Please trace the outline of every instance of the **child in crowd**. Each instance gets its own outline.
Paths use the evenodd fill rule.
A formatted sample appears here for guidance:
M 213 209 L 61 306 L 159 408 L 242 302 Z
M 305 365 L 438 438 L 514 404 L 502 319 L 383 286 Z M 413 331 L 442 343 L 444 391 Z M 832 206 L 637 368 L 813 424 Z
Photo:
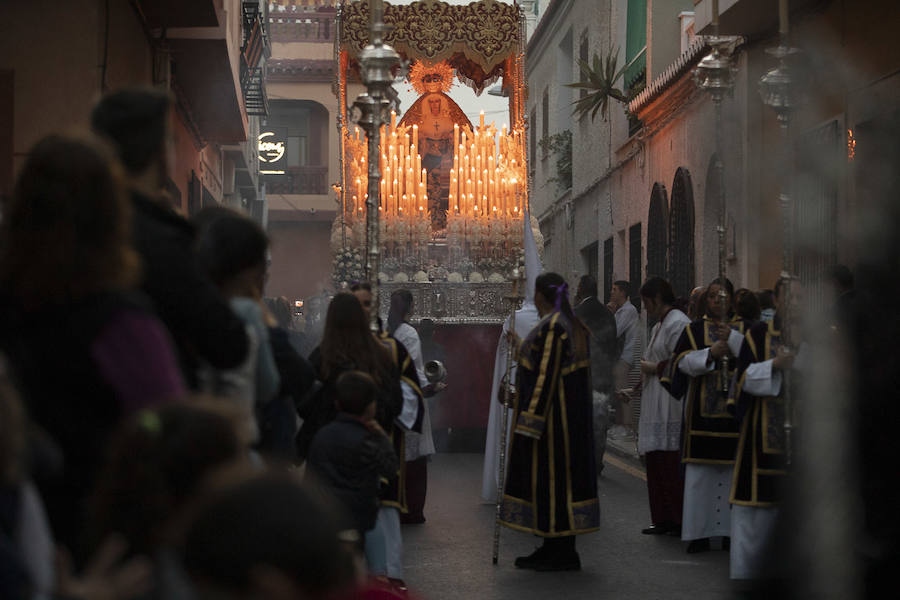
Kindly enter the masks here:
M 269 340 L 269 331 L 265 321 L 262 297 L 267 268 L 268 237 L 260 226 L 240 213 L 221 207 L 210 207 L 202 210 L 193 218 L 198 231 L 196 251 L 200 264 L 228 301 L 231 308 L 245 324 L 250 344 L 250 349 L 244 363 L 233 369 L 214 369 L 210 366 L 201 370 L 201 386 L 205 392 L 231 399 L 243 411 L 245 429 L 254 443 L 261 441 L 257 415 L 266 411 L 279 392 L 280 378 Z
M 399 466 L 398 458 L 388 437 L 375 419 L 377 388 L 372 376 L 360 371 L 347 371 L 339 376 L 335 385 L 338 414 L 336 419 L 317 432 L 312 441 L 307 462 L 309 472 L 316 482 L 331 493 L 341 504 L 345 512 L 346 526 L 359 531 L 361 541 L 364 533 L 374 527 L 378 510 L 380 482 L 395 474 Z

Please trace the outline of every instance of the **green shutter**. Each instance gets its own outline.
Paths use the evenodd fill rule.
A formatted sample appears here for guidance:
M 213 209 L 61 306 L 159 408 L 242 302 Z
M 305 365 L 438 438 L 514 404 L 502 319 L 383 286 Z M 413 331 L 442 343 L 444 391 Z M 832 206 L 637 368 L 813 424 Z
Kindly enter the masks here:
M 624 76 L 624 84 L 626 88 L 631 88 L 645 71 L 646 63 L 646 51 L 647 9 L 646 0 L 628 0 L 626 30 L 626 48 L 625 65 L 631 63 L 626 70 Z

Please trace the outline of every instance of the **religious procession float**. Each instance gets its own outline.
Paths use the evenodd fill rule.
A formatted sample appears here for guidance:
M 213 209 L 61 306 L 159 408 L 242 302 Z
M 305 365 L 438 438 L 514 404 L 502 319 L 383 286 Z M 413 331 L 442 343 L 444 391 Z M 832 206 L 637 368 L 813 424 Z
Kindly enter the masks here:
M 393 111 L 380 130 L 379 273 L 381 314 L 386 315 L 391 291 L 406 288 L 414 294 L 416 320 L 427 316 L 439 324 L 499 324 L 510 312 L 509 296 L 514 269 L 523 270 L 523 233 L 528 201 L 524 107 L 526 88 L 523 76 L 524 22 L 518 5 L 489 0 L 454 6 L 437 0 L 423 0 L 406 5 L 384 4 L 385 40 L 401 57 L 396 80 L 412 88 L 419 97 L 400 117 Z M 348 111 L 347 84 L 360 80 L 359 55 L 369 42 L 369 2 L 342 3 L 338 14 L 337 59 L 340 65 L 337 89 L 341 120 L 341 182 L 334 187 L 341 207 L 332 230 L 335 286 L 340 288 L 365 276 L 367 234 L 366 217 L 369 185 L 366 135 L 347 117 Z M 448 93 L 455 85 L 469 86 L 477 96 L 498 83 L 509 101 L 509 128 L 485 121 L 484 112 L 474 124 Z M 530 221 L 540 251 L 543 242 L 535 219 Z

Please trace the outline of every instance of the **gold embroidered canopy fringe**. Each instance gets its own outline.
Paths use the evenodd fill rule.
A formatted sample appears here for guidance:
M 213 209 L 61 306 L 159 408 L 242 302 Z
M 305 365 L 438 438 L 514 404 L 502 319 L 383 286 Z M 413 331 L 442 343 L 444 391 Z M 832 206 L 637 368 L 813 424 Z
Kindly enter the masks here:
M 470 81 L 475 91 L 480 91 L 497 78 L 505 62 L 520 51 L 520 30 L 519 9 L 517 5 L 501 3 L 495 0 L 483 0 L 466 5 L 453 5 L 437 0 L 423 0 L 407 5 L 394 6 L 385 2 L 384 22 L 390 27 L 384 40 L 404 57 L 415 60 L 425 59 L 430 62 L 447 61 Z M 368 1 L 345 3 L 342 8 L 340 42 L 341 50 L 346 51 L 353 62 L 369 41 L 369 20 Z

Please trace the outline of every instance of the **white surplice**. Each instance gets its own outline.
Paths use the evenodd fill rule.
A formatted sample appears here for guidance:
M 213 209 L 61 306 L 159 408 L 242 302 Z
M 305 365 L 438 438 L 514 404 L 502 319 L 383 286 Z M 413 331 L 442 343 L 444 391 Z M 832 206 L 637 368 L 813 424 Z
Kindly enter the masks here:
M 501 429 L 502 407 L 497 399 L 502 378 L 506 375 L 508 353 L 506 336 L 511 321 L 508 317 L 503 326 L 495 357 L 493 381 L 491 391 L 489 417 L 487 429 L 481 498 L 487 503 L 496 503 L 499 480 L 499 453 L 502 428 Z M 523 341 L 540 319 L 538 312 L 533 302 L 526 301 L 522 308 L 516 311 L 515 332 Z M 514 411 L 510 409 L 507 416 L 507 457 L 511 436 L 510 430 L 514 419 Z M 515 382 L 515 364 L 513 364 L 511 376 Z
M 731 506 L 729 501 L 734 465 L 726 465 L 690 463 L 686 465 L 682 525 L 682 540 L 686 541 L 719 536 L 726 537 L 731 535 Z M 689 352 L 679 363 L 679 370 L 692 377 L 699 377 L 711 372 L 715 367 L 715 363 L 708 361 L 709 348 Z M 728 340 L 728 344 L 733 354 L 738 355 L 743 338 L 739 332 L 732 330 Z
M 766 558 L 777 523 L 779 507 L 761 507 L 734 505 L 732 509 L 732 529 L 730 557 L 730 579 L 760 579 L 768 576 Z M 781 390 L 782 380 L 782 372 L 773 367 L 773 358 L 750 364 L 745 371 L 743 391 L 758 397 L 778 396 Z M 804 371 L 808 364 L 808 351 L 805 343 L 800 345 L 793 366 L 795 370 Z
M 638 450 L 641 455 L 653 451 L 677 451 L 681 449 L 682 401 L 673 397 L 661 384 L 656 373 L 643 375 L 643 384 L 638 435 Z M 654 326 L 650 335 L 650 342 L 644 352 L 643 360 L 656 363 L 671 359 L 675 347 L 686 326 L 690 324 L 690 319 L 678 309 L 672 309 L 665 316 L 662 321 Z
M 422 428 L 420 434 L 413 431 L 406 431 L 405 435 L 406 461 L 412 461 L 424 456 L 429 456 L 435 454 L 435 449 L 429 411 L 427 402 L 422 402 L 423 409 Z M 405 347 L 414 364 L 419 382 L 420 387 L 427 384 L 424 369 L 424 363 L 420 339 L 416 330 L 406 322 L 400 324 L 394 332 L 393 337 Z

